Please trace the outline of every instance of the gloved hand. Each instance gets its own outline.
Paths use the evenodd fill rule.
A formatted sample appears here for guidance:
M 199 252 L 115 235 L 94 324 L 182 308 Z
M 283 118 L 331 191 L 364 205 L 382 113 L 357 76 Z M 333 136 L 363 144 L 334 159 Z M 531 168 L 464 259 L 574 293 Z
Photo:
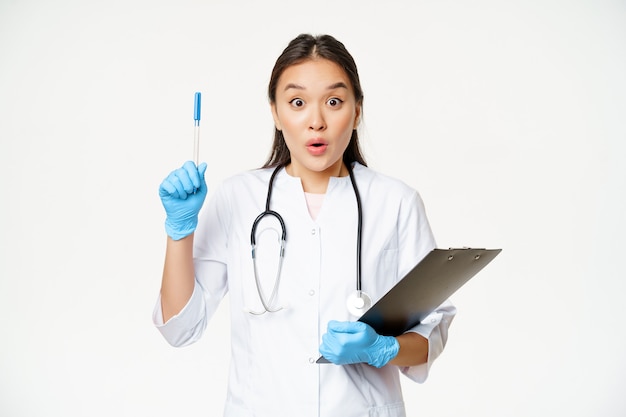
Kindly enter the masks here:
M 329 321 L 327 333 L 322 336 L 322 343 L 320 347 L 320 353 L 328 360 L 334 364 L 341 365 L 364 362 L 379 368 L 385 365 L 398 354 L 399 348 L 399 344 L 395 337 L 389 336 L 382 336 L 376 333 L 371 326 L 361 322 L 349 322 Z
M 189 235 L 195 231 L 198 221 L 198 215 L 207 194 L 207 188 L 204 176 L 207 167 L 207 163 L 202 163 L 197 167 L 192 161 L 186 161 L 182 167 L 177 169 L 172 172 L 164 179 L 159 188 L 159 195 L 167 216 L 165 223 L 165 228 L 168 235 L 175 240 L 179 240 Z

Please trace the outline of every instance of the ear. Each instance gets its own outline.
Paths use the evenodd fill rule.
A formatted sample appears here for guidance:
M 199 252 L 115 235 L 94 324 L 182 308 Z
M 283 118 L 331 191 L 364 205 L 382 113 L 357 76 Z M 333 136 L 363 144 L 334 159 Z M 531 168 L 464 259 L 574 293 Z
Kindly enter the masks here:
M 274 123 L 277 130 L 281 131 L 282 129 L 278 115 L 276 105 L 275 103 L 271 103 L 271 108 L 272 116 L 274 120 Z
M 354 121 L 353 130 L 356 130 L 359 124 L 360 124 L 361 116 L 361 112 L 362 108 L 361 103 L 357 103 L 355 110 L 355 117 Z

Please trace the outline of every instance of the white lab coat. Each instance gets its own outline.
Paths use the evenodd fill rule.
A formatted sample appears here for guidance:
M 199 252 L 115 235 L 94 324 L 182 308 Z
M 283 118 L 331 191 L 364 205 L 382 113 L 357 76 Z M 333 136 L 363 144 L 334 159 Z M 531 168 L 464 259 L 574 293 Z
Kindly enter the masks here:
M 430 366 L 446 344 L 448 328 L 456 311 L 448 301 L 413 330 L 429 339 L 429 360 L 427 364 L 405 368 L 388 365 L 379 369 L 365 364 L 346 365 L 316 364 L 322 336 L 329 320 L 356 320 L 346 309 L 346 299 L 356 286 L 357 205 L 349 177 L 331 178 L 322 207 L 315 221 L 309 216 L 300 180 L 282 170 L 275 179 L 270 208 L 281 214 L 286 225 L 286 248 L 278 292 L 273 307 L 284 307 L 279 312 L 254 315 L 248 311 L 263 311 L 255 283 L 250 244 L 250 231 L 253 221 L 264 209 L 271 169 L 261 169 L 237 175 L 225 181 L 205 205 L 195 237 L 194 258 L 196 285 L 191 299 L 180 313 L 163 325 L 159 299 L 154 310 L 154 323 L 172 346 L 183 346 L 197 341 L 224 295 L 229 292 L 231 311 L 231 364 L 224 415 L 242 417 L 404 416 L 405 412 L 399 377 L 400 372 L 421 383 L 426 379 Z M 382 175 L 359 164 L 355 164 L 354 171 L 363 206 L 362 288 L 375 302 L 436 245 L 418 193 L 400 181 Z M 275 280 L 278 261 L 278 222 L 268 219 L 261 222 L 256 233 L 258 273 L 265 296 L 269 300 Z M 211 335 L 218 340 L 223 335 Z

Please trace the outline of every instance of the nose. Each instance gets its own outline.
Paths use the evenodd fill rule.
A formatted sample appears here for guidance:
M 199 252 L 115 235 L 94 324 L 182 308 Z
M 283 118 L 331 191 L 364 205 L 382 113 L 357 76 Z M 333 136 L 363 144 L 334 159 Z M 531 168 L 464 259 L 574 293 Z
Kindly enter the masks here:
M 315 131 L 321 131 L 326 128 L 326 124 L 322 109 L 316 106 L 310 106 L 311 111 L 309 123 L 309 129 Z

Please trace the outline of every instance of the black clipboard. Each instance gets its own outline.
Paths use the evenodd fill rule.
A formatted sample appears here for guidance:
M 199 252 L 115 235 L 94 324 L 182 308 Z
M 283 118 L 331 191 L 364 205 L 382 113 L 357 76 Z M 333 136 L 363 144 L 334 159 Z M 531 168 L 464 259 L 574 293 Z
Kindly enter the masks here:
M 370 325 L 379 334 L 389 336 L 397 336 L 417 325 L 488 264 L 500 253 L 501 249 L 453 248 L 449 249 L 434 249 L 425 257 L 390 290 L 357 320 Z M 324 357 L 320 357 L 316 363 L 329 363 Z

